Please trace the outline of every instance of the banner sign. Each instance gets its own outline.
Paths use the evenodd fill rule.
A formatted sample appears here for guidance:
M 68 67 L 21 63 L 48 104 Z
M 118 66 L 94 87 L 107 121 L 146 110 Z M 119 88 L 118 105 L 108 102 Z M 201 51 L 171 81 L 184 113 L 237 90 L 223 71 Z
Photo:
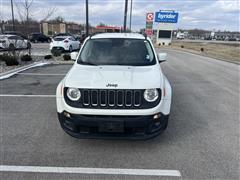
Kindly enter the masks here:
M 145 34 L 150 37 L 153 35 L 153 25 L 154 17 L 154 13 L 147 13 L 146 16 L 146 25 Z
M 146 22 L 146 29 L 152 29 L 153 27 L 153 23 L 151 22 Z
M 178 21 L 178 13 L 177 13 L 173 11 L 158 11 L 160 12 L 156 12 L 155 15 L 155 22 L 168 23 L 177 23 Z
M 148 37 L 151 37 L 153 34 L 153 30 L 151 29 L 147 29 L 146 28 L 145 33 Z

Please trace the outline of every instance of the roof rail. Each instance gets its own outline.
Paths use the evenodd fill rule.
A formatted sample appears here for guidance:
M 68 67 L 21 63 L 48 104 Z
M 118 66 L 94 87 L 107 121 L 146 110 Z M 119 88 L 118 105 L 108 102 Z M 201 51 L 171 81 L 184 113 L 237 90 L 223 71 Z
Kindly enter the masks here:
M 143 35 L 145 38 L 146 41 L 147 39 L 147 34 L 145 32 Z
M 89 39 L 90 39 L 94 36 L 98 34 L 102 34 L 104 32 L 96 32 L 94 33 L 93 33 L 89 35 Z

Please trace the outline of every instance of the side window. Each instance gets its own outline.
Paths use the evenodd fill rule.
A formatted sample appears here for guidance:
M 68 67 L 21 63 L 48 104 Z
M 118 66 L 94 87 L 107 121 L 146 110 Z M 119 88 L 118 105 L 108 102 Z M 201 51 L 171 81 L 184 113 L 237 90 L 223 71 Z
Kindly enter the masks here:
M 144 41 L 147 49 L 148 55 L 147 54 L 146 59 L 150 61 L 151 63 L 153 61 L 154 57 L 153 51 L 149 42 L 148 41 Z
M 16 40 L 18 38 L 15 36 L 11 36 L 7 38 L 10 40 Z
M 17 40 L 23 40 L 23 38 L 19 36 L 17 36 Z

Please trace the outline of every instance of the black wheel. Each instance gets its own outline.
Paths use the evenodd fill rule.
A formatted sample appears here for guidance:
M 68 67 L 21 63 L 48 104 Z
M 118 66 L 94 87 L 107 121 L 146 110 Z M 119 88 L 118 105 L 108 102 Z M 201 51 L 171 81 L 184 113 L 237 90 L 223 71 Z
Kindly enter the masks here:
M 38 40 L 34 40 L 34 43 L 38 43 Z
M 27 44 L 27 49 L 31 49 L 31 43 L 29 41 Z
M 9 49 L 11 50 L 15 50 L 15 48 L 14 44 L 9 44 Z
M 46 41 L 49 43 L 52 41 L 49 39 Z
M 70 44 L 69 51 L 69 52 L 73 52 L 71 51 L 73 50 L 71 45 Z

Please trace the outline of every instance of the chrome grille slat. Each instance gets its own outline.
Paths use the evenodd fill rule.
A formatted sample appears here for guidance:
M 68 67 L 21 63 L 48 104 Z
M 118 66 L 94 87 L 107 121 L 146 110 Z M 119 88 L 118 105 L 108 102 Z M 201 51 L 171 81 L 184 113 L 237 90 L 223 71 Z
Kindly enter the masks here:
M 134 91 L 134 97 L 133 95 L 134 101 L 134 106 L 139 107 L 141 104 L 141 92 L 139 91 Z
M 115 106 L 115 91 L 113 90 L 109 90 L 108 93 L 108 105 L 111 107 Z
M 117 90 L 116 94 L 117 106 L 118 106 L 122 107 L 124 104 L 124 91 Z
M 105 90 L 100 90 L 99 98 L 100 106 L 104 107 L 107 106 L 107 91 Z
M 93 106 L 97 106 L 98 104 L 98 91 L 96 90 L 92 90 L 91 93 L 91 105 Z
M 130 90 L 126 90 L 125 97 L 125 104 L 127 107 L 131 107 L 132 105 L 132 91 Z

